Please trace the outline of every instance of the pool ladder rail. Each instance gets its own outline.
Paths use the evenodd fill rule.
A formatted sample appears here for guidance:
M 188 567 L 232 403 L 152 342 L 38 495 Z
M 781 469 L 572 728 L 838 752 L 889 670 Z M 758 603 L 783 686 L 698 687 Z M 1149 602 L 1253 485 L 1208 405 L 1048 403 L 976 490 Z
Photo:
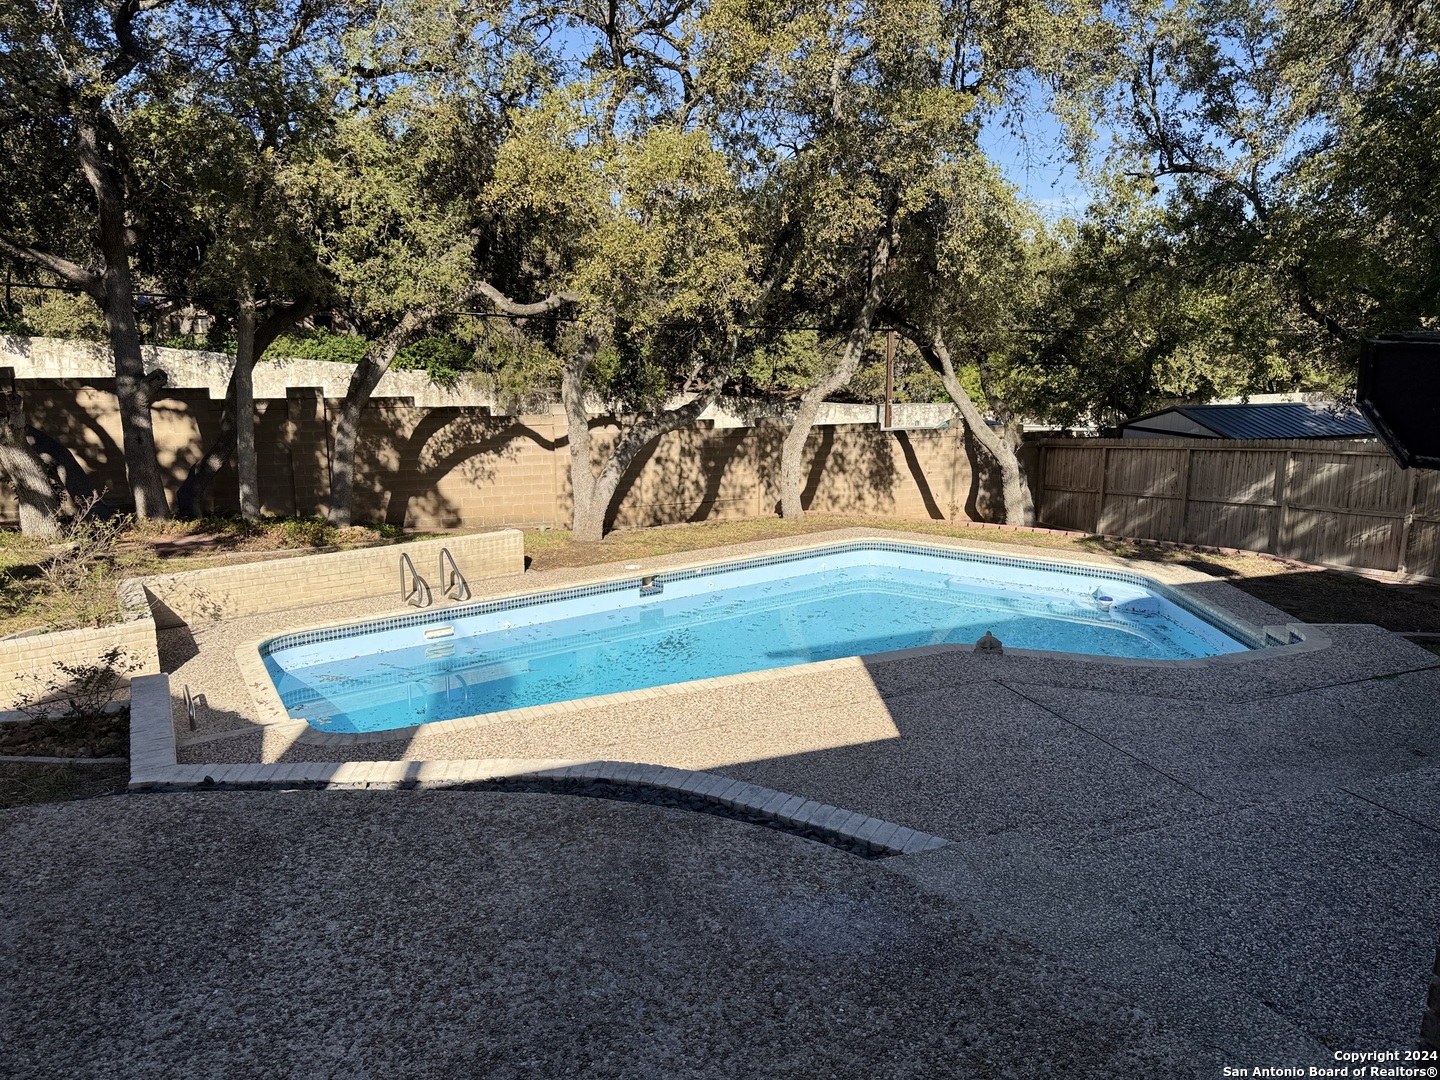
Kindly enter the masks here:
M 439 554 L 439 579 L 442 595 L 455 602 L 461 602 L 470 599 L 471 593 L 467 581 L 460 572 L 456 563 L 448 548 L 442 547 Z
M 433 596 L 427 582 L 420 576 L 408 554 L 401 552 L 400 560 L 401 597 L 404 602 L 418 608 L 428 607 L 433 601 Z M 407 580 L 407 569 L 409 576 Z
M 429 607 L 433 602 L 433 593 L 428 583 L 418 573 L 408 553 L 401 552 L 400 557 L 400 573 L 401 595 L 403 602 L 419 608 Z M 442 596 L 454 602 L 462 602 L 471 598 L 471 590 L 448 548 L 442 547 L 439 554 L 439 580 Z

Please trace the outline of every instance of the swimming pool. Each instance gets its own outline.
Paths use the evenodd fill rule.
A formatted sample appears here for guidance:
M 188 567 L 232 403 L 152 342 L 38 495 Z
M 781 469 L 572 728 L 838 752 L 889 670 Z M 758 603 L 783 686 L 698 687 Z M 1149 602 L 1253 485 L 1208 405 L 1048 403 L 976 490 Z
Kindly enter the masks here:
M 1178 660 L 1247 650 L 1239 631 L 1208 622 L 1177 592 L 1138 574 L 882 541 L 859 542 L 619 581 L 374 620 L 344 627 L 283 635 L 261 643 L 260 656 L 289 716 L 330 732 L 368 732 L 746 672 L 932 645 L 975 642 L 989 631 L 1009 649 L 1048 650 L 1127 658 Z

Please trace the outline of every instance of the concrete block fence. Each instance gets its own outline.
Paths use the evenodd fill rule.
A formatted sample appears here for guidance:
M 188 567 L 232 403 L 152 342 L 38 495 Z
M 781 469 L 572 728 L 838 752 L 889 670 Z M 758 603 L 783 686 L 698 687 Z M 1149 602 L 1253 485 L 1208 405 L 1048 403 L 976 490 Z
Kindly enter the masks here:
M 421 372 L 389 372 L 363 414 L 356 448 L 355 518 L 417 528 L 547 525 L 568 527 L 571 509 L 568 421 L 557 408 L 503 416 L 492 401 L 470 388 L 436 389 Z M 805 501 L 814 511 L 902 518 L 981 518 L 990 516 L 992 489 L 973 475 L 967 446 L 948 404 L 897 405 L 894 430 L 879 429 L 877 407 L 830 403 L 807 444 Z M 665 435 L 645 449 L 623 479 L 610 518 L 619 527 L 773 515 L 779 499 L 778 466 L 785 425 L 716 410 L 697 425 Z M 307 361 L 265 361 L 256 371 L 256 440 L 260 501 L 266 514 L 307 516 L 327 514 L 335 427 L 351 366 Z M 101 349 L 82 343 L 0 336 L 0 363 L 13 367 L 28 421 L 64 444 L 113 504 L 123 507 L 128 499 L 114 378 Z M 230 357 L 161 349 L 147 351 L 146 367 L 163 369 L 170 378 L 152 408 L 152 423 L 165 484 L 172 494 L 219 429 Z M 235 472 L 227 464 L 212 483 L 212 509 L 231 514 L 239 509 Z M 614 418 L 599 418 L 591 426 L 597 455 L 605 452 L 620 430 Z M 0 522 L 17 519 L 13 495 L 0 484 Z

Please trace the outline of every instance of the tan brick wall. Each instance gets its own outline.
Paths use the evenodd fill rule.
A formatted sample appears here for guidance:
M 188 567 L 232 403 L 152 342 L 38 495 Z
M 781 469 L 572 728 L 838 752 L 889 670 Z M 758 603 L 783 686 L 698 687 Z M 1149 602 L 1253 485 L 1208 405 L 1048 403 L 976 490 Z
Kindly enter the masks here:
M 271 560 L 137 579 L 147 596 L 156 626 L 163 628 L 196 622 L 212 621 L 234 615 L 249 615 L 326 602 L 400 594 L 400 554 L 408 554 L 420 575 L 437 588 L 440 549 L 448 547 L 462 574 L 470 581 L 524 572 L 523 534 L 514 529 L 287 559 Z
M 95 628 L 85 628 L 0 640 L 0 708 L 10 708 L 21 695 L 31 689 L 38 690 L 53 677 L 59 677 L 58 664 L 86 665 L 96 663 L 102 654 L 112 646 L 119 645 L 132 661 L 138 662 L 139 668 L 133 674 L 152 674 L 160 671 L 155 634 L 155 623 L 148 617 L 131 619 L 117 625 Z
M 417 407 L 395 398 L 374 400 L 364 413 L 357 449 L 356 517 L 412 527 L 569 526 L 570 494 L 567 425 L 564 415 L 493 416 L 483 407 Z M 816 511 L 910 518 L 984 516 L 990 478 L 973 481 L 969 451 L 955 428 L 886 432 L 869 423 L 817 426 L 807 445 L 805 502 Z M 621 527 L 773 515 L 780 500 L 776 475 L 785 426 L 770 420 L 749 428 L 714 428 L 707 422 L 663 436 L 641 454 L 622 481 L 609 521 Z M 291 388 L 286 398 L 257 401 L 257 447 L 262 507 L 266 513 L 313 515 L 327 512 L 330 455 L 339 401 L 322 399 L 318 390 Z M 31 420 L 67 445 L 118 506 L 128 503 L 115 399 L 108 390 L 75 382 L 20 380 Z M 168 486 L 173 493 L 217 429 L 223 403 L 200 390 L 173 390 L 154 409 L 156 434 Z M 210 500 L 216 511 L 233 513 L 238 508 L 234 470 L 227 466 L 216 479 Z M 596 454 L 607 453 L 617 429 L 602 421 L 593 426 Z M 13 499 L 0 491 L 0 520 L 14 520 Z

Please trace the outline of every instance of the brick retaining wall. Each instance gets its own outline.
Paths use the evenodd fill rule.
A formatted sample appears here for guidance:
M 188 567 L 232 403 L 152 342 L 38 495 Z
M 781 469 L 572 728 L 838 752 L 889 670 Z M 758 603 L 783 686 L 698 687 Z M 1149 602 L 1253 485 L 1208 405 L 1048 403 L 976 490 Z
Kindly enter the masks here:
M 438 561 L 441 548 L 448 548 L 463 576 L 472 581 L 524 572 L 523 533 L 509 530 L 235 565 L 134 579 L 143 589 L 157 627 L 166 628 L 232 616 L 257 614 L 332 601 L 346 601 L 400 593 L 400 554 L 408 554 L 420 575 L 438 592 Z
M 134 675 L 154 674 L 160 671 L 154 621 L 146 614 L 114 625 L 83 628 L 0 640 L 0 708 L 11 708 L 22 695 L 39 690 L 52 678 L 60 675 L 57 664 L 81 665 L 95 664 L 110 647 L 118 645 L 138 667 Z

